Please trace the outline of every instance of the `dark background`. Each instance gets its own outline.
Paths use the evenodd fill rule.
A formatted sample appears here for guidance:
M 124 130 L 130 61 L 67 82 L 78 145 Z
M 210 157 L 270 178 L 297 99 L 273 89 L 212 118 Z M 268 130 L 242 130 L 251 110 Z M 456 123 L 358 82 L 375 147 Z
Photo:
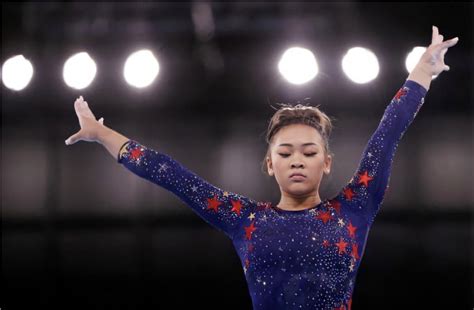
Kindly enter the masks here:
M 2 3 L 2 62 L 19 53 L 33 62 L 35 72 L 29 87 L 16 93 L 2 85 L 2 283 L 0 308 L 5 309 L 151 309 L 181 309 L 189 306 L 208 309 L 251 309 L 251 302 L 241 265 L 230 240 L 207 224 L 173 194 L 135 175 L 119 165 L 101 145 L 82 141 L 67 147 L 63 141 L 79 129 L 72 102 L 82 94 L 97 117 L 104 117 L 107 126 L 158 151 L 165 152 L 217 187 L 263 201 L 279 202 L 280 193 L 276 181 L 259 171 L 266 149 L 264 134 L 275 103 L 312 103 L 337 120 L 329 145 L 335 154 L 331 175 L 324 180 L 320 189 L 321 199 L 336 194 L 355 172 L 368 139 L 376 129 L 387 105 L 408 76 L 404 66 L 405 56 L 415 45 L 428 46 L 431 41 L 431 25 L 437 25 L 445 40 L 458 36 L 460 40 L 444 57 L 451 70 L 441 74 L 432 83 L 421 110 L 399 144 L 392 167 L 390 189 L 370 233 L 353 296 L 353 309 L 469 309 L 473 308 L 473 254 L 472 250 L 473 162 L 472 29 L 473 5 L 469 3 L 371 3 L 349 2 L 315 3 L 302 2 L 218 3 L 153 3 L 149 2 L 107 3 Z M 311 49 L 317 56 L 320 72 L 314 80 L 302 86 L 289 85 L 277 72 L 277 61 L 286 48 L 297 44 Z M 143 47 L 152 49 L 160 62 L 160 74 L 150 88 L 137 90 L 127 86 L 122 77 L 123 62 L 130 53 Z M 370 48 L 379 58 L 381 70 L 377 79 L 363 86 L 346 79 L 339 64 L 347 49 L 357 45 Z M 87 51 L 96 62 L 99 70 L 93 84 L 81 91 L 68 88 L 62 80 L 62 67 L 68 56 L 79 51 Z M 202 20 L 192 16 L 208 8 L 213 13 L 206 29 Z

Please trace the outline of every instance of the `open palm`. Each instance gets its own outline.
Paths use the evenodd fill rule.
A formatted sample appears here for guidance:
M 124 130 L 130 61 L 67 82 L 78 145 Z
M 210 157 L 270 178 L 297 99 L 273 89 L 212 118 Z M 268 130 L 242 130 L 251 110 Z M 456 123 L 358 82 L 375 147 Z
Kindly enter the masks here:
M 76 133 L 67 139 L 65 142 L 68 146 L 82 140 L 90 142 L 96 142 L 98 137 L 98 133 L 103 125 L 103 117 L 98 122 L 95 116 L 89 107 L 86 101 L 83 100 L 81 95 L 74 103 L 74 107 L 76 114 L 78 118 L 81 129 Z

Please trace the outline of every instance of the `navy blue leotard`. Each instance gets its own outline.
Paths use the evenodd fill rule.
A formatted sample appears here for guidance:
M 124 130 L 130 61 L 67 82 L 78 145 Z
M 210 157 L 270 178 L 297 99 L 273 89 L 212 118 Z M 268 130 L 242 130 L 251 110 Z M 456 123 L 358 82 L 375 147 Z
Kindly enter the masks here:
M 127 141 L 120 150 L 116 160 L 135 174 L 169 190 L 177 196 L 206 222 L 224 233 L 231 239 L 240 259 L 247 283 L 254 310 L 299 309 L 350 309 L 356 277 L 365 248 L 369 230 L 380 208 L 388 185 L 394 153 L 401 138 L 423 104 L 427 89 L 413 80 L 406 80 L 390 102 L 375 132 L 367 144 L 356 172 L 336 196 L 328 198 L 308 209 L 296 211 L 283 210 L 266 201 L 259 201 L 216 187 L 200 177 L 166 154 L 150 149 L 134 140 Z

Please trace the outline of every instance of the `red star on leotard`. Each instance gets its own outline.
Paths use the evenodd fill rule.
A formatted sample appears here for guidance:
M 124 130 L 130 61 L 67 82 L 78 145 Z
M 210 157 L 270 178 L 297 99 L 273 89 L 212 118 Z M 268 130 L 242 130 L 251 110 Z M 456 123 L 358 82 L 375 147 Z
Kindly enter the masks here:
M 358 250 L 358 245 L 355 243 L 352 244 L 352 249 L 351 256 L 353 256 L 356 260 L 359 259 Z
M 351 238 L 355 238 L 355 232 L 357 228 L 358 227 L 352 226 L 352 223 L 350 222 L 348 227 L 346 228 L 350 231 L 349 232 Z
M 241 203 L 242 202 L 238 201 L 231 200 L 232 206 L 233 206 L 231 210 L 232 211 L 233 211 L 239 215 L 240 216 L 241 207 L 242 207 Z
M 131 157 L 133 160 L 137 160 L 143 153 L 143 151 L 141 151 L 139 147 L 135 147 L 137 148 L 132 149 L 131 153 L 130 151 Z
M 367 188 L 368 186 L 368 182 L 374 179 L 368 175 L 368 171 L 366 170 L 363 174 L 359 174 L 359 180 L 358 184 L 364 184 Z
M 333 218 L 329 212 L 330 211 L 323 212 L 325 211 L 320 211 L 320 212 L 316 217 L 317 219 L 321 219 L 324 223 L 325 224 L 327 224 L 325 223 Z
M 401 88 L 400 90 L 399 88 L 399 90 L 394 97 L 395 98 L 393 99 L 400 100 L 401 97 L 405 95 L 406 95 L 407 91 L 406 90 Z
M 218 206 L 223 203 L 219 201 L 218 200 L 216 194 L 212 199 L 208 198 L 207 199 L 208 204 L 207 206 L 207 210 L 211 209 L 215 211 L 216 212 L 218 212 Z
M 344 193 L 346 200 L 352 200 L 352 197 L 356 195 L 355 194 L 352 190 L 352 189 L 348 187 L 349 188 L 344 189 Z
M 246 226 L 244 227 L 246 235 L 246 239 L 249 240 L 251 239 L 252 233 L 258 228 L 254 227 L 254 222 L 252 222 L 250 226 Z
M 329 202 L 330 206 L 330 207 L 334 208 L 337 212 L 339 215 L 340 213 L 341 204 L 340 202 L 336 200 L 333 200 Z
M 342 237 L 341 237 L 339 242 L 334 244 L 338 247 L 339 251 L 338 254 L 345 253 L 346 253 L 346 247 L 348 243 L 343 241 Z

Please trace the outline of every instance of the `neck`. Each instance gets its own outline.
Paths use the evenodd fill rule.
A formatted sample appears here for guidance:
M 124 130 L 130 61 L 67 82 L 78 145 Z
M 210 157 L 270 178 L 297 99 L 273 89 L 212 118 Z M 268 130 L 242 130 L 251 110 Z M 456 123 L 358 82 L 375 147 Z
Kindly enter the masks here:
M 279 208 L 285 210 L 295 211 L 307 209 L 313 207 L 321 202 L 321 200 L 318 193 L 309 196 L 301 197 L 294 197 L 283 195 L 282 196 L 280 201 L 277 206 Z

